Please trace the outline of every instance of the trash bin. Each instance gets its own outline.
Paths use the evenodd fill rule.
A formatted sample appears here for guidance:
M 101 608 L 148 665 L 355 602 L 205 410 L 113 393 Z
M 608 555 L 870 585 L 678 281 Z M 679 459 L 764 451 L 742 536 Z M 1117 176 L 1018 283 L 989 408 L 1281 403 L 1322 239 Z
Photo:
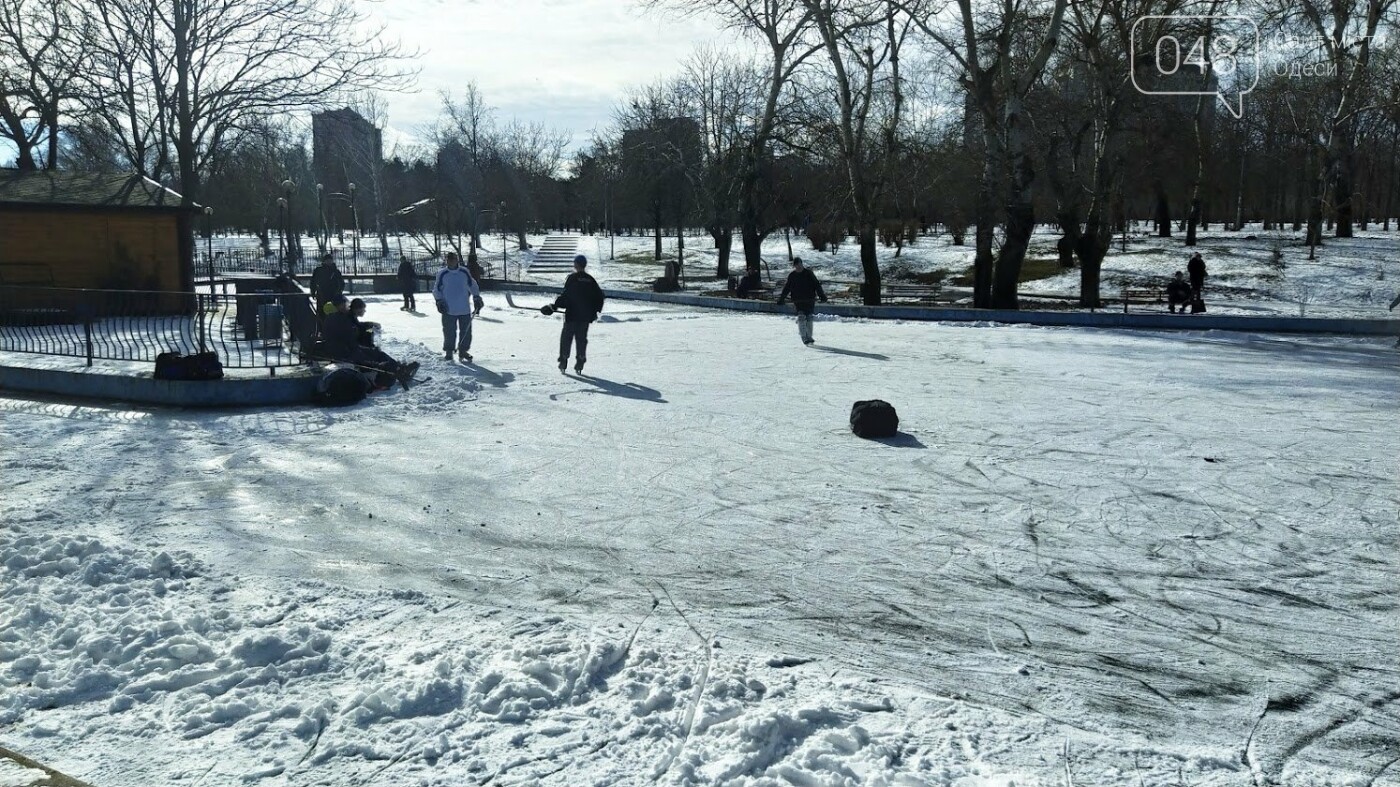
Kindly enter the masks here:
M 281 341 L 283 337 L 283 311 L 280 304 L 274 302 L 258 305 L 258 325 L 257 338 L 267 341 Z

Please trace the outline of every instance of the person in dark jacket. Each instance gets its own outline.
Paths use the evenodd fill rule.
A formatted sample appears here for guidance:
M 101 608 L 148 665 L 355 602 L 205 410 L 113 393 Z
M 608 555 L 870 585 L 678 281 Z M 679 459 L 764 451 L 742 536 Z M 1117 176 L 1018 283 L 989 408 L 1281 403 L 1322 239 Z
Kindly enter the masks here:
M 794 257 L 792 261 L 792 270 L 777 300 L 777 304 L 781 306 L 790 295 L 797 314 L 799 334 L 805 346 L 813 344 L 812 325 L 815 304 L 818 299 L 824 304 L 828 300 L 815 274 L 804 266 L 800 257 Z
M 333 257 L 329 252 L 322 256 L 320 265 L 313 271 L 310 281 L 310 291 L 316 304 L 316 316 L 320 321 L 332 311 L 325 307 L 344 293 L 344 279 L 342 273 L 335 264 Z
M 321 333 L 320 353 L 326 358 L 359 366 L 364 371 L 380 371 L 392 375 L 405 390 L 410 387 L 419 365 L 415 363 L 403 364 L 377 348 L 363 344 L 361 339 L 363 330 L 347 298 L 343 294 L 331 302 L 336 309 L 326 316 Z
M 1195 252 L 1188 262 L 1187 271 L 1193 300 L 1201 300 L 1204 281 L 1207 275 L 1206 266 L 1200 252 Z
M 1179 305 L 1182 313 L 1186 313 L 1187 306 L 1192 299 L 1192 289 L 1184 278 L 1181 271 L 1176 271 L 1173 278 L 1168 284 L 1166 289 L 1169 309 L 1170 313 L 1176 313 Z
M 415 296 L 418 283 L 418 278 L 416 269 L 406 256 L 401 255 L 401 262 L 397 272 L 397 276 L 401 289 L 404 303 L 400 310 L 407 311 L 416 311 L 416 300 Z
M 558 366 L 561 372 L 566 370 L 572 344 L 576 346 L 575 373 L 581 373 L 586 361 L 589 325 L 596 320 L 603 308 L 605 299 L 601 288 L 593 277 L 584 271 L 588 262 L 584 255 L 577 255 L 573 260 L 575 272 L 569 275 L 565 281 L 563 291 L 553 304 L 555 310 L 564 310 L 564 323 L 561 332 Z

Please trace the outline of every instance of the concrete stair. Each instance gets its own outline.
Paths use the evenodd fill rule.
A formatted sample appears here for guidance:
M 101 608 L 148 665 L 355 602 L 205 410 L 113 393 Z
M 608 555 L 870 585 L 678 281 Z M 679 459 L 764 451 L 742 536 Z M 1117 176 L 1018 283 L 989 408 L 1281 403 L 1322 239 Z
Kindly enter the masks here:
M 576 255 L 580 235 L 550 235 L 544 240 L 528 268 L 529 274 L 567 274 L 573 272 L 573 259 Z

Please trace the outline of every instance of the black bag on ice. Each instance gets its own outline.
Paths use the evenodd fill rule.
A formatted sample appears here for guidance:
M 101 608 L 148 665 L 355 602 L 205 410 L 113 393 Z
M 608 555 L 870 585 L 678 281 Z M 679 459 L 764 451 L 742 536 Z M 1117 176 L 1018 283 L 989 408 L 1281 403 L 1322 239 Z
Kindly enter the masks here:
M 362 401 L 368 393 L 370 384 L 365 375 L 353 368 L 341 367 L 328 372 L 318 381 L 317 392 L 317 403 L 328 406 L 349 406 Z
M 850 421 L 851 430 L 858 436 L 864 438 L 879 438 L 892 437 L 897 434 L 899 420 L 895 407 L 882 400 L 865 400 L 855 402 L 851 410 Z
M 1194 314 L 1206 312 L 1206 307 L 1202 299 L 1198 298 L 1191 302 L 1191 313 Z

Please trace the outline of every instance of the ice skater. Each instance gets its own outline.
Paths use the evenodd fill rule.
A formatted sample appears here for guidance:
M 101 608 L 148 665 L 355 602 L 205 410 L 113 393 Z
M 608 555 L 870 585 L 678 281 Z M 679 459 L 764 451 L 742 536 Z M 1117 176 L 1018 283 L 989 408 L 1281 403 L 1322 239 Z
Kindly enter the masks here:
M 563 291 L 553 304 L 554 310 L 564 310 L 564 321 L 561 333 L 558 367 L 561 372 L 566 371 L 570 354 L 571 344 L 576 347 L 574 372 L 581 374 L 587 359 L 588 332 L 590 324 L 596 320 L 604 305 L 604 294 L 595 279 L 585 271 L 587 260 L 585 256 L 580 254 L 573 259 L 575 272 L 569 275 L 565 281 Z
M 472 318 L 474 313 L 480 309 L 483 303 L 478 284 L 463 266 L 456 252 L 448 252 L 445 259 L 446 266 L 437 273 L 432 291 L 438 311 L 442 318 L 444 360 L 453 361 L 455 351 L 461 361 L 470 363 L 473 359 L 469 351 L 472 343 Z
M 814 343 L 812 328 L 813 315 L 816 301 L 826 303 L 828 299 L 823 290 L 820 282 L 812 271 L 804 266 L 800 257 L 794 257 L 792 261 L 792 269 L 776 302 L 780 307 L 790 295 L 796 312 L 799 334 L 804 344 L 809 346 Z
M 316 317 L 319 322 L 336 310 L 332 303 L 344 293 L 344 276 L 335 264 L 333 255 L 328 252 L 322 256 L 320 264 L 313 271 L 310 279 L 309 288 L 316 305 Z

